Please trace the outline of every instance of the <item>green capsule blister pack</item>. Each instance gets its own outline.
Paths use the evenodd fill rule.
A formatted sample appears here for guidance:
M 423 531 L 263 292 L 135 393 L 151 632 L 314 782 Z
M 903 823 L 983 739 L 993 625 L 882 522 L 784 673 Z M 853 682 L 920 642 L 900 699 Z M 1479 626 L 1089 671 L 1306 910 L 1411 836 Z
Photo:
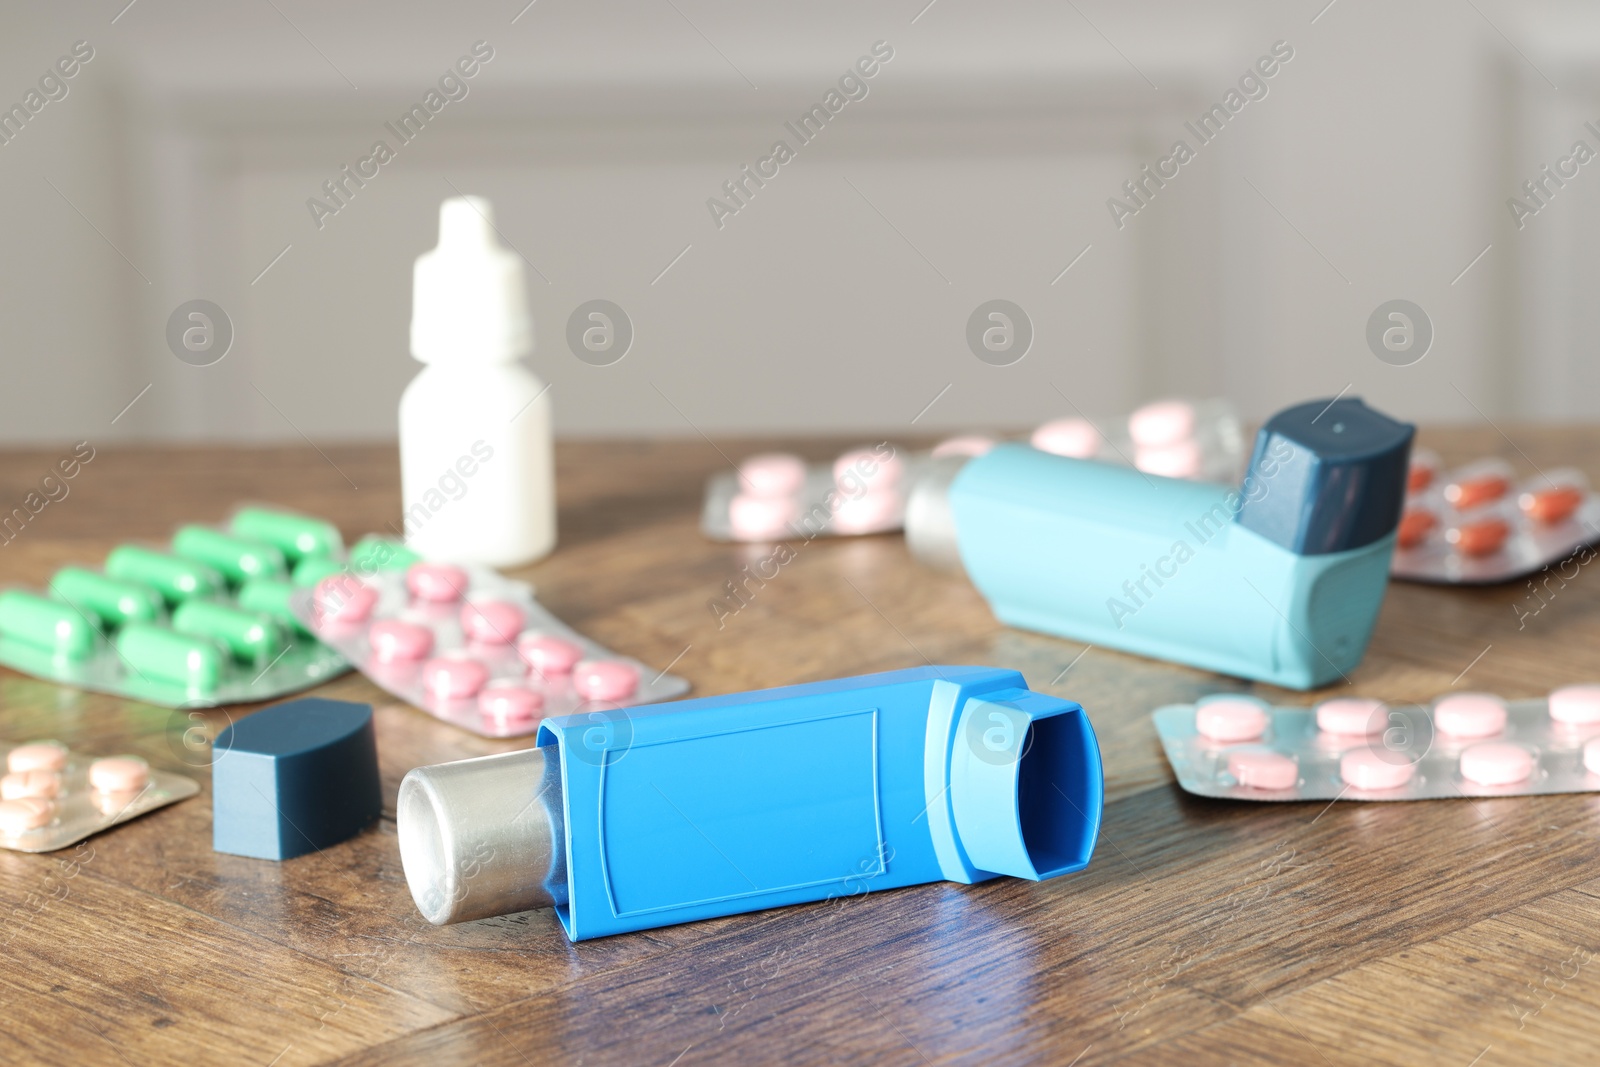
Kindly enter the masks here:
M 289 605 L 293 592 L 347 567 L 366 571 L 406 566 L 417 558 L 398 543 L 370 536 L 346 552 L 338 529 L 322 520 L 270 507 L 240 507 L 224 529 L 192 524 L 179 529 L 165 550 L 130 544 L 115 547 L 99 569 L 71 565 L 56 572 L 44 594 L 14 588 L 0 592 L 0 664 L 44 679 L 170 707 L 201 707 L 266 700 L 314 686 L 349 670 L 349 661 L 308 632 Z

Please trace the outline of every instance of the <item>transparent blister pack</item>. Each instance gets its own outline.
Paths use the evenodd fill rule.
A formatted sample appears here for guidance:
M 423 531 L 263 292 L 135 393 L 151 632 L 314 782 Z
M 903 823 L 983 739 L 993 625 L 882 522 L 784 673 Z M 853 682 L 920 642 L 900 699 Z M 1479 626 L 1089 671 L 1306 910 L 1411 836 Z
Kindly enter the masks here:
M 200 789 L 194 779 L 152 768 L 138 756 L 96 757 L 73 751 L 50 739 L 15 745 L 0 744 L 6 771 L 0 779 L 0 848 L 33 853 L 54 851 L 155 809 L 195 795 Z
M 1390 572 L 1398 579 L 1447 584 L 1494 584 L 1531 574 L 1600 542 L 1600 501 L 1581 472 L 1570 468 L 1552 469 L 1519 481 L 1513 467 L 1502 459 L 1487 458 L 1447 471 L 1433 452 L 1420 448 L 1413 453 L 1408 479 L 1408 491 Z
M 127 543 L 114 548 L 100 567 L 70 565 L 57 571 L 44 593 L 17 588 L 0 591 L 0 664 L 47 680 L 170 707 L 202 707 L 264 700 L 317 685 L 348 670 L 350 664 L 297 623 L 286 599 L 301 568 L 344 553 L 338 529 L 318 519 L 265 507 L 242 507 L 224 528 L 190 524 L 179 529 L 166 548 Z
M 1379 801 L 1545 794 L 1600 791 L 1600 684 L 1559 688 L 1543 699 L 1508 701 L 1487 693 L 1458 693 L 1440 697 L 1430 705 L 1388 704 L 1372 699 L 1339 698 L 1314 707 L 1273 707 L 1254 697 L 1222 694 L 1191 704 L 1165 706 L 1152 715 L 1166 755 L 1182 788 L 1196 795 L 1254 801 L 1350 800 Z
M 1055 454 L 1136 467 L 1145 473 L 1191 480 L 1233 483 L 1238 480 L 1246 458 L 1243 428 L 1232 406 L 1222 398 L 1200 400 L 1170 399 L 1146 404 L 1127 416 L 1089 419 L 1079 415 L 1049 421 L 1036 428 L 1028 442 L 1035 447 Z
M 298 590 L 291 601 L 299 620 L 385 690 L 449 723 L 486 737 L 516 737 L 535 733 L 543 717 L 590 712 L 607 717 L 625 707 L 671 699 L 689 690 L 688 681 L 619 655 L 567 626 L 536 601 L 531 587 L 485 568 L 416 561 L 403 570 L 391 569 L 368 574 L 342 573 L 323 578 L 313 588 Z

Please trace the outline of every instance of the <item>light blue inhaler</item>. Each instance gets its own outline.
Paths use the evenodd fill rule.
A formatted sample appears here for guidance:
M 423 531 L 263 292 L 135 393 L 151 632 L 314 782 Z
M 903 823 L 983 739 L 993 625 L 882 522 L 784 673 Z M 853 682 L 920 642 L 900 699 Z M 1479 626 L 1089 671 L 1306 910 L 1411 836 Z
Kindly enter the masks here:
M 1131 468 L 1052 455 L 1024 445 L 1004 444 L 977 458 L 942 462 L 913 488 L 907 507 L 906 532 L 913 554 L 934 565 L 965 570 L 1003 623 L 1296 689 L 1311 689 L 1346 675 L 1364 656 L 1386 588 L 1414 430 L 1351 398 L 1309 402 L 1278 413 L 1261 429 L 1241 488 L 1152 476 Z
M 1102 813 L 1102 773 L 1098 744 L 1080 705 L 1031 691 L 1015 670 L 957 666 L 920 668 L 775 689 L 544 720 L 536 748 L 412 770 L 399 787 L 397 818 L 403 866 L 414 899 L 427 920 L 448 923 L 552 906 L 570 939 L 578 940 L 938 880 L 973 883 L 1004 874 L 1038 881 L 1083 869 L 1090 861 Z

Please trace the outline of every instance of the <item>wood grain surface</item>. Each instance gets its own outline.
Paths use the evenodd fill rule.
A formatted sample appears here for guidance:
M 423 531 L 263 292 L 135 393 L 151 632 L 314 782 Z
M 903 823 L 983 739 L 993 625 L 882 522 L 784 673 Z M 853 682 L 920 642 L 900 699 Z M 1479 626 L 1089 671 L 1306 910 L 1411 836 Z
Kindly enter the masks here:
M 1193 798 L 1175 787 L 1147 715 L 1155 706 L 1219 691 L 1256 691 L 1273 701 L 1308 704 L 1335 691 L 1411 702 L 1470 687 L 1520 699 L 1600 676 L 1600 580 L 1588 569 L 1536 602 L 1522 582 L 1470 590 L 1396 584 L 1389 592 L 1369 655 L 1347 684 L 1303 695 L 998 626 L 967 582 L 920 568 L 897 536 L 809 542 L 734 615 L 709 608 L 768 549 L 710 544 L 695 527 L 703 481 L 732 457 L 779 444 L 825 461 L 849 441 L 569 443 L 559 447 L 560 547 L 550 559 L 519 571 L 557 615 L 613 648 L 688 677 L 702 696 L 924 664 L 969 663 L 1020 668 L 1033 688 L 1079 700 L 1090 712 L 1104 750 L 1109 800 L 1099 847 L 1087 872 L 1046 883 L 937 884 L 570 945 L 548 911 L 435 929 L 418 916 L 403 882 L 392 813 L 398 781 L 410 767 L 520 747 L 470 736 L 396 703 L 355 673 L 320 692 L 375 703 L 386 810 L 378 825 L 350 842 L 281 864 L 212 853 L 209 771 L 179 740 L 188 720 L 169 711 L 0 672 L 0 739 L 55 737 L 92 754 L 131 751 L 202 781 L 203 794 L 52 855 L 0 854 L 0 1062 L 96 1064 L 544 1064 L 861 1063 L 1438 1064 L 1450 1066 L 1600 1062 L 1600 794 L 1422 802 L 1255 805 Z M 237 501 L 273 502 L 330 517 L 350 539 L 399 520 L 398 468 L 391 446 L 101 449 L 57 500 L 0 549 L 0 584 L 42 585 L 65 562 L 96 563 L 120 540 L 164 540 L 181 522 L 222 520 Z M 1499 453 L 1523 471 L 1578 464 L 1600 483 L 1600 430 L 1509 428 L 1424 432 L 1448 460 Z M 0 456 L 0 511 L 20 501 L 65 448 Z M 207 713 L 214 728 L 254 710 L 246 705 Z

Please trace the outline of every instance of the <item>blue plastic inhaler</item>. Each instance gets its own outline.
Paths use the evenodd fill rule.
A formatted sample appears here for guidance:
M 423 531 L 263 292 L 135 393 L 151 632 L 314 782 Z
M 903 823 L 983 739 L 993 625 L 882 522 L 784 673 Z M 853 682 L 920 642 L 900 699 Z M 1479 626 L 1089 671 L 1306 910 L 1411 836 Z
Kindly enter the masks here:
M 1099 750 L 1089 719 L 1079 704 L 1029 691 L 1020 673 L 1004 669 L 956 666 L 919 668 L 768 690 L 544 720 L 536 748 L 412 770 L 402 782 L 396 808 L 402 860 L 413 898 L 427 920 L 446 923 L 552 906 L 572 941 L 936 880 L 974 883 L 1004 874 L 1038 881 L 1085 868 L 1102 818 L 1102 774 Z
M 1147 475 L 1132 468 L 1047 454 L 1024 445 L 1002 445 L 980 457 L 940 464 L 912 490 L 905 520 L 912 553 L 931 564 L 964 569 L 1003 623 L 1297 689 L 1311 689 L 1342 677 L 1363 659 L 1387 584 L 1414 429 L 1351 399 L 1318 400 L 1280 411 L 1261 429 L 1241 488 Z

